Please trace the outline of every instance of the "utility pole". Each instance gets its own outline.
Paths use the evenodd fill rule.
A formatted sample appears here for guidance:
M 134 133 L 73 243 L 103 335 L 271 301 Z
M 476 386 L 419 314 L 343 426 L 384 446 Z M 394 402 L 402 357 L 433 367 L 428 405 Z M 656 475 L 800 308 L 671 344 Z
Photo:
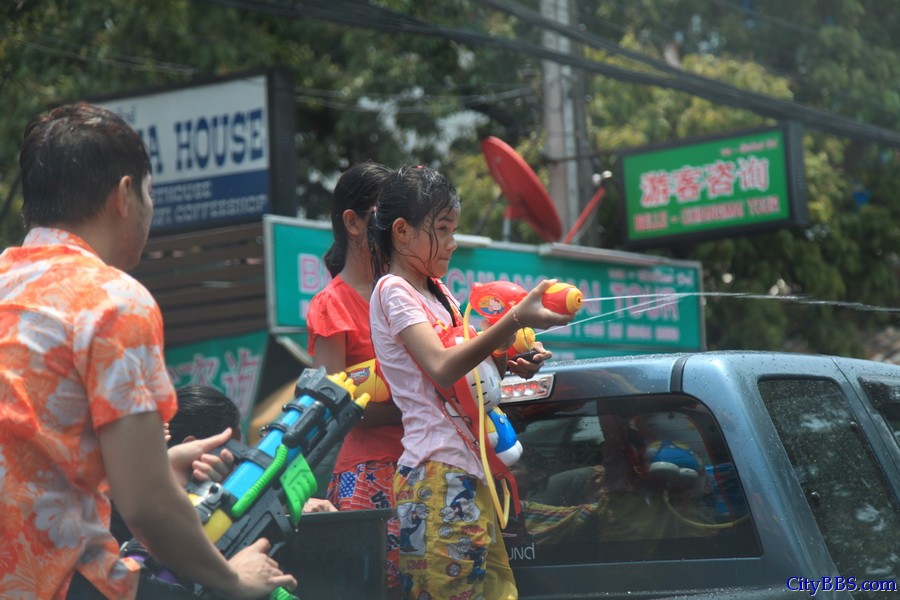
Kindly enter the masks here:
M 589 135 L 587 112 L 588 95 L 587 88 L 587 78 L 585 72 L 576 68 L 573 72 L 573 82 L 571 99 L 575 125 L 573 131 L 576 156 L 573 162 L 576 166 L 575 200 L 576 212 L 564 232 L 564 237 L 574 222 L 579 219 L 583 210 L 596 191 L 596 186 L 594 182 L 594 173 L 596 166 L 592 158 L 594 154 L 594 145 Z M 573 243 L 589 246 L 599 246 L 601 241 L 599 233 L 596 227 L 583 227 L 573 240 Z M 571 0 L 573 8 L 572 13 L 578 15 L 574 7 L 577 0 Z
M 586 147 L 584 136 L 585 124 L 583 105 L 575 109 L 578 102 L 584 103 L 583 84 L 571 66 L 544 60 L 542 64 L 544 108 L 544 119 L 546 134 L 545 157 L 548 163 L 549 180 L 548 191 L 558 211 L 564 234 L 571 228 L 578 216 L 580 203 L 583 193 L 581 181 L 585 179 L 579 172 L 579 161 L 577 157 L 584 156 Z M 570 26 L 570 14 L 576 14 L 573 0 L 559 0 L 541 0 L 540 7 L 542 16 Z M 542 32 L 542 46 L 563 53 L 571 53 L 572 45 L 569 39 L 554 32 L 546 30 Z

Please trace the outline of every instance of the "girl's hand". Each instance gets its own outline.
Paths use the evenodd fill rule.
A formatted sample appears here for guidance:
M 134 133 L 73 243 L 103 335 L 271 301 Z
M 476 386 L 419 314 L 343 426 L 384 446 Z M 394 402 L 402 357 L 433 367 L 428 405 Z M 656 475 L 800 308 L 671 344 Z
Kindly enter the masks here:
M 535 375 L 540 369 L 544 360 L 549 360 L 552 356 L 552 352 L 544 348 L 540 342 L 535 342 L 533 348 L 536 352 L 530 359 L 520 358 L 514 361 L 510 359 L 507 363 L 507 367 L 510 372 L 524 379 L 529 379 Z
M 523 327 L 527 326 L 538 329 L 546 329 L 553 327 L 565 325 L 572 321 L 575 315 L 569 314 L 563 315 L 544 307 L 542 303 L 542 296 L 550 286 L 558 282 L 555 278 L 543 281 L 533 288 L 521 302 L 512 308 L 512 312 L 518 320 L 517 324 Z

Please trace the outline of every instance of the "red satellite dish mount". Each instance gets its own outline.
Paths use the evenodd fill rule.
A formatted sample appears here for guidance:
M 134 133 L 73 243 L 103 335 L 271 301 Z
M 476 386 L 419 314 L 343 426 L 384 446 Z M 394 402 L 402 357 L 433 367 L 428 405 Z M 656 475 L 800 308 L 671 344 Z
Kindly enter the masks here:
M 491 175 L 498 184 L 507 201 L 504 217 L 503 235 L 504 241 L 508 241 L 509 237 L 510 222 L 514 219 L 523 219 L 547 242 L 557 242 L 562 235 L 562 225 L 557 210 L 547 190 L 533 170 L 513 148 L 498 138 L 490 136 L 483 140 L 481 146 Z

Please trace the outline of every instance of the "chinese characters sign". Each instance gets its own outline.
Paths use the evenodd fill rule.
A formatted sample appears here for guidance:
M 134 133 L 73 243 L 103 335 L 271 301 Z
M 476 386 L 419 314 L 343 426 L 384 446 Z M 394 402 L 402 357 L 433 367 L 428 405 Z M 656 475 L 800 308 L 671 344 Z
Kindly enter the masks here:
M 623 153 L 620 163 L 624 182 L 628 241 L 630 246 L 662 246 L 675 241 L 693 241 L 770 229 L 805 222 L 806 212 L 799 128 L 787 125 L 651 150 L 642 149 Z
M 215 387 L 235 402 L 244 421 L 248 418 L 254 404 L 269 334 L 263 331 L 234 337 L 212 339 L 197 343 L 167 348 L 165 352 L 167 367 L 171 379 L 175 388 L 189 384 L 196 384 Z

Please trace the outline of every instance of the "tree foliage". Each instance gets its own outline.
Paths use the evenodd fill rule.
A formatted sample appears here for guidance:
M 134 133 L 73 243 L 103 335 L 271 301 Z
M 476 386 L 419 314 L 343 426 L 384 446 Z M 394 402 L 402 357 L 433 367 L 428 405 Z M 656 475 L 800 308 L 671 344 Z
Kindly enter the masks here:
M 741 89 L 808 104 L 865 122 L 895 128 L 900 88 L 900 44 L 896 35 L 900 23 L 887 2 L 848 0 L 792 4 L 790 20 L 783 15 L 783 3 L 771 0 L 655 2 L 649 0 L 627 3 L 597 3 L 592 9 L 583 4 L 585 19 L 594 23 L 598 32 L 610 31 L 610 23 L 628 23 L 616 37 L 626 46 L 660 58 L 676 48 L 682 69 L 732 84 Z M 900 199 L 897 192 L 898 150 L 829 137 L 807 127 L 805 138 L 805 171 L 811 224 L 805 229 L 703 243 L 689 248 L 664 249 L 659 252 L 702 261 L 704 268 L 706 291 L 765 293 L 802 296 L 825 301 L 856 302 L 889 308 L 900 305 L 898 274 Z M 710 298 L 706 313 L 710 346 L 724 348 L 793 348 L 861 356 L 865 335 L 897 316 L 876 312 L 772 302 Z M 597 147 L 621 148 L 767 124 L 755 114 L 713 106 L 704 100 L 657 88 L 633 90 L 633 86 L 602 80 L 594 91 Z M 619 243 L 613 225 L 606 243 Z M 864 205 L 857 205 L 854 196 L 868 199 Z
M 214 1 L 168 0 L 137 4 L 120 0 L 19 0 L 5 5 L 0 22 L 0 100 L 5 108 L 0 135 L 0 243 L 11 244 L 20 238 L 17 154 L 22 131 L 29 117 L 53 104 L 281 65 L 293 72 L 297 123 L 298 190 L 302 215 L 317 219 L 327 214 L 331 187 L 340 171 L 360 159 L 374 159 L 393 166 L 409 162 L 430 164 L 448 173 L 463 195 L 463 230 L 501 238 L 503 206 L 480 152 L 479 141 L 492 134 L 515 146 L 546 182 L 541 159 L 547 133 L 542 122 L 541 60 L 527 54 L 405 31 L 399 26 L 410 21 L 540 45 L 542 31 L 478 1 L 339 0 L 298 3 L 285 0 L 260 0 L 235 8 Z M 790 19 L 784 13 L 784 1 L 766 0 L 579 0 L 574 24 L 582 30 L 694 73 L 775 98 L 792 100 L 882 127 L 895 128 L 900 105 L 900 17 L 890 0 L 821 0 L 792 4 Z M 702 261 L 705 291 L 765 293 L 892 307 L 900 306 L 899 155 L 896 149 L 838 138 L 807 128 L 804 138 L 810 225 L 804 228 L 655 250 L 660 254 Z M 586 130 L 598 169 L 615 169 L 618 150 L 772 123 L 748 111 L 717 105 L 684 92 L 586 75 Z M 706 304 L 708 342 L 714 348 L 796 348 L 843 354 L 863 354 L 860 336 L 896 317 L 892 314 L 817 306 L 711 297 Z M 621 198 L 613 184 L 594 222 L 591 239 L 608 248 L 620 247 Z M 648 72 L 649 66 L 594 48 L 581 48 L 586 59 Z M 360 26 L 316 16 L 334 10 L 373 16 Z M 539 242 L 525 223 L 514 223 L 513 241 Z M 520 3 L 536 11 L 540 0 Z

